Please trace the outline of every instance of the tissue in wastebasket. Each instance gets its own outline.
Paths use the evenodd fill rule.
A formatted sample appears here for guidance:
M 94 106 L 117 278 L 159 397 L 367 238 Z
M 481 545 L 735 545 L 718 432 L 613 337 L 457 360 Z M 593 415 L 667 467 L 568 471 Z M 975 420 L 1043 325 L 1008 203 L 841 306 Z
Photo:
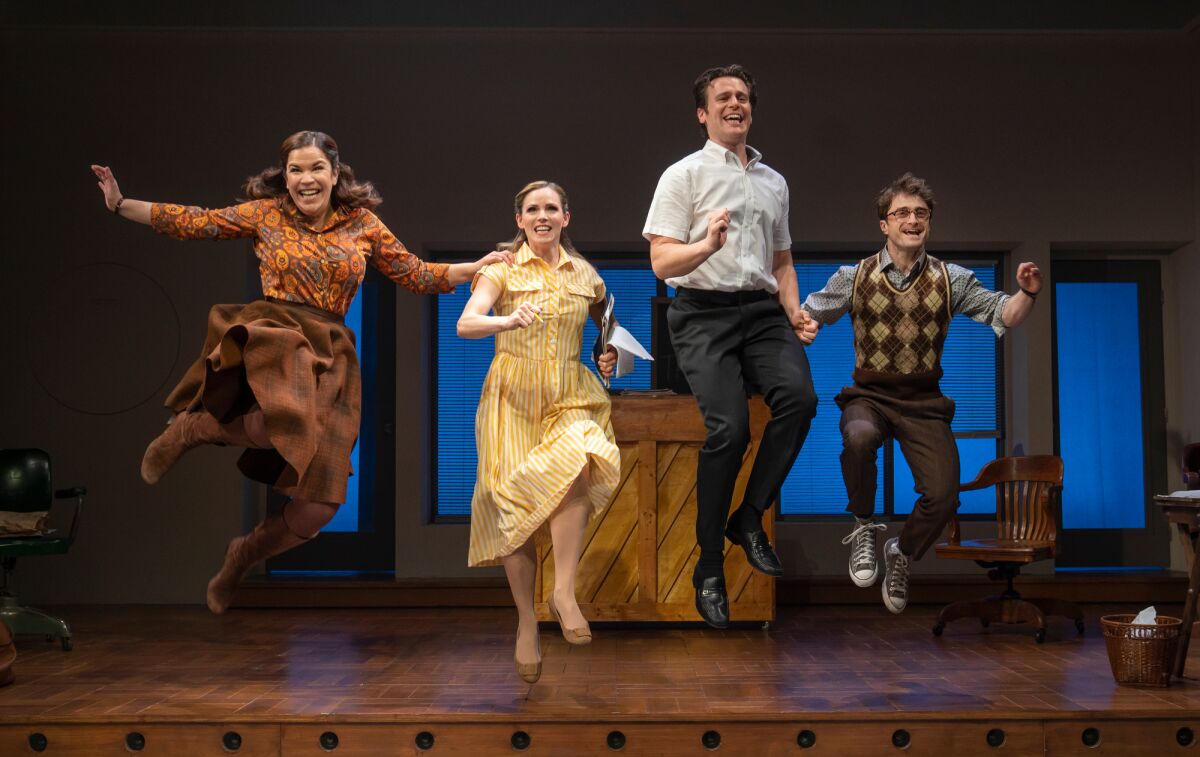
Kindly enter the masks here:
M 1157 625 L 1156 620 L 1157 614 L 1154 606 L 1151 606 L 1144 609 L 1132 620 L 1132 624 L 1137 625 Z

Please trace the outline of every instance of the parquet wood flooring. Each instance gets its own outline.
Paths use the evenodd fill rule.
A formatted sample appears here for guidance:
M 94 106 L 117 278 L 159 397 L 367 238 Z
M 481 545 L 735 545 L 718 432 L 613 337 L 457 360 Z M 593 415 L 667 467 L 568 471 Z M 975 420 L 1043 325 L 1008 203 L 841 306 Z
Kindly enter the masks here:
M 1002 727 L 1010 753 L 1071 753 L 1088 723 L 1103 723 L 1108 752 L 1126 744 L 1178 749 L 1180 729 L 1191 728 L 1200 739 L 1200 645 L 1193 645 L 1187 678 L 1163 689 L 1120 687 L 1112 679 L 1097 617 L 1131 608 L 1088 606 L 1087 634 L 1079 639 L 1069 621 L 1052 620 L 1046 644 L 1036 644 L 1029 629 L 955 622 L 937 639 L 930 632 L 938 607 L 913 606 L 897 617 L 876 606 L 783 607 L 769 630 L 751 624 L 722 632 L 698 626 L 595 626 L 595 643 L 585 647 L 568 646 L 553 624 L 542 625 L 543 675 L 532 687 L 519 681 L 511 663 L 515 613 L 507 608 L 236 610 L 219 618 L 198 607 L 59 607 L 75 630 L 75 649 L 69 653 L 38 638 L 18 638 L 17 684 L 0 690 L 0 755 L 31 754 L 27 739 L 34 730 L 51 738 L 50 754 L 108 754 L 94 739 L 110 739 L 126 755 L 125 735 L 136 727 L 146 739 L 145 754 L 209 754 L 195 747 L 161 750 L 176 737 L 214 744 L 234 725 L 245 742 L 241 754 L 421 754 L 413 739 L 424 729 L 438 738 L 430 753 L 512 753 L 511 735 L 521 729 L 533 738 L 529 754 L 607 753 L 606 735 L 618 729 L 627 740 L 623 754 L 704 754 L 701 737 L 709 729 L 722 735 L 721 754 L 895 753 L 890 737 L 900 728 L 909 733 L 908 753 L 983 754 L 986 731 Z M 818 734 L 814 751 L 800 749 L 796 741 L 802 728 Z M 312 751 L 326 731 L 341 738 L 337 749 Z M 92 745 L 71 751 L 72 738 Z M 945 751 L 962 738 L 965 750 Z M 375 741 L 395 750 L 373 751 Z

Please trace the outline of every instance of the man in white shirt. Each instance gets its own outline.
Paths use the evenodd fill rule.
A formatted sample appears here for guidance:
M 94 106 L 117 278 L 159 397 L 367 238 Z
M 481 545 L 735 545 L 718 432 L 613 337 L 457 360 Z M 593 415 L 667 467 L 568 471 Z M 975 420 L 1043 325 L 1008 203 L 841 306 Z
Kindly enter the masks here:
M 678 290 L 667 315 L 673 348 L 706 422 L 707 440 L 698 458 L 696 531 L 701 554 L 693 576 L 698 612 L 712 627 L 727 628 L 730 619 L 723 572 L 724 538 L 742 547 L 751 566 L 771 576 L 782 576 L 782 567 L 762 527 L 762 514 L 775 498 L 802 445 L 816 410 L 816 398 L 802 341 L 812 341 L 817 327 L 800 305 L 788 226 L 788 187 L 782 176 L 761 162 L 761 154 L 746 143 L 756 99 L 754 77 L 739 64 L 707 69 L 694 83 L 697 120 L 708 139 L 703 148 L 666 169 L 658 184 L 643 233 L 650 243 L 653 271 Z M 736 479 L 749 439 L 748 386 L 763 394 L 771 412 L 740 508 L 726 521 Z

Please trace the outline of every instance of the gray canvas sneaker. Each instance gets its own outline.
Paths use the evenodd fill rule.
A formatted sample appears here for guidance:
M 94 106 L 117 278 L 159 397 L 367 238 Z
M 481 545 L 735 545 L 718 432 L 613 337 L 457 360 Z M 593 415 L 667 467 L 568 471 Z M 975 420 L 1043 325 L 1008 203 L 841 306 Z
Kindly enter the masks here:
M 878 576 L 878 563 L 876 551 L 877 531 L 886 530 L 886 525 L 869 519 L 864 521 L 856 519 L 856 528 L 841 541 L 842 545 L 850 545 L 849 574 L 854 584 L 860 587 L 868 587 L 874 584 Z
M 900 552 L 897 537 L 893 537 L 886 542 L 884 549 L 885 577 L 882 588 L 882 596 L 884 604 L 892 613 L 897 614 L 902 613 L 907 604 L 910 561 L 909 557 Z

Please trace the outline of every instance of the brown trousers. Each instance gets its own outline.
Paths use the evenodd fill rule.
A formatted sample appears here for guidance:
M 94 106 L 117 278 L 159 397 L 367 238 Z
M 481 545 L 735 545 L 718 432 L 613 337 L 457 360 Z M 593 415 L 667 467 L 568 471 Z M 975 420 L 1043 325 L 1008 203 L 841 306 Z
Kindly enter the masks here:
M 916 492 L 920 495 L 899 536 L 899 547 L 904 554 L 918 559 L 935 542 L 958 507 L 959 459 L 950 424 L 954 414 L 954 401 L 940 393 L 911 399 L 899 399 L 877 390 L 857 385 L 843 388 L 836 400 L 842 411 L 840 424 L 844 448 L 841 457 L 842 472 L 849 499 L 847 510 L 862 519 L 873 515 L 877 477 L 877 452 L 887 438 L 895 438 L 913 473 Z

